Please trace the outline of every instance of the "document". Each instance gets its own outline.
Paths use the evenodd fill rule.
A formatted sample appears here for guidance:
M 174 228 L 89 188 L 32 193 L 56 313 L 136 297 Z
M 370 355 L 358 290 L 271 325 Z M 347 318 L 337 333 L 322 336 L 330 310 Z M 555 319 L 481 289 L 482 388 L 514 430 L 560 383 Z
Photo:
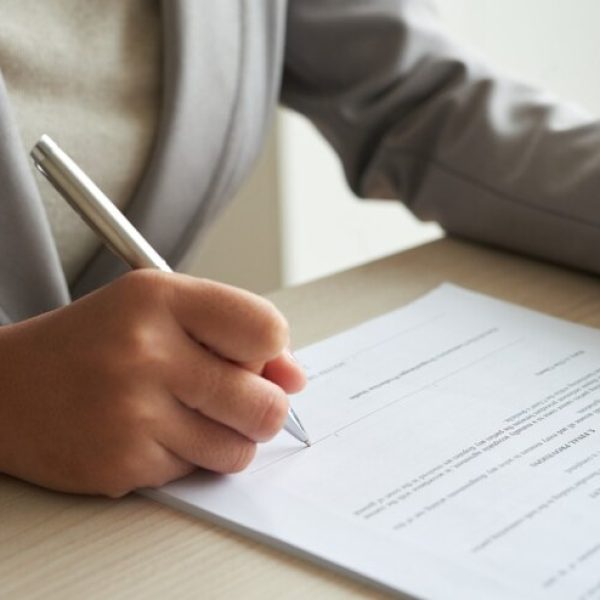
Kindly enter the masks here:
M 405 595 L 431 599 L 600 599 L 600 332 L 446 284 L 412 304 L 299 351 L 298 357 L 308 373 L 308 387 L 291 402 L 314 442 L 306 449 L 285 432 L 261 447 L 253 464 L 243 473 L 226 477 L 202 472 L 146 494 L 182 510 L 211 519 Z

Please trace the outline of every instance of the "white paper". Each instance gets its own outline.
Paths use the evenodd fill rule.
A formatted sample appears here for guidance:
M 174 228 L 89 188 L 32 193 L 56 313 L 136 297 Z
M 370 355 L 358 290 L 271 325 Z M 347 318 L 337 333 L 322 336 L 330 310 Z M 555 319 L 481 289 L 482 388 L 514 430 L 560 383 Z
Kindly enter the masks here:
M 600 599 L 600 331 L 552 318 L 446 284 L 413 304 L 302 350 L 297 354 L 309 374 L 309 387 L 292 402 L 315 444 L 306 450 L 285 432 L 261 448 L 248 472 L 228 477 L 200 473 L 148 494 L 188 512 L 212 518 L 397 591 L 424 598 L 498 599 Z

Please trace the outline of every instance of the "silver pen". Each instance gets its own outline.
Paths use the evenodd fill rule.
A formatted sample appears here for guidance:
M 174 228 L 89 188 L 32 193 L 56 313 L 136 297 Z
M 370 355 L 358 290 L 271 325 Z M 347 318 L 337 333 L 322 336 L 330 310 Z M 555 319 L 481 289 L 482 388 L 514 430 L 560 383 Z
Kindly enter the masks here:
M 125 261 L 132 268 L 152 268 L 167 272 L 173 272 L 163 258 L 159 255 L 116 206 L 94 183 L 72 159 L 47 135 L 43 135 L 31 151 L 31 156 L 37 168 L 50 182 L 87 224 L 115 254 Z M 295 438 L 309 446 L 310 441 L 304 427 L 290 406 L 284 428 Z

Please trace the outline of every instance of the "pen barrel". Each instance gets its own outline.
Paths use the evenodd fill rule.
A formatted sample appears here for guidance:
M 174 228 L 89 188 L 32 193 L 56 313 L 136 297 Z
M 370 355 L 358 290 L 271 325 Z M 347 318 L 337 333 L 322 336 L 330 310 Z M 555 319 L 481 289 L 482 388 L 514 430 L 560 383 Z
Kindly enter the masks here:
M 35 165 L 87 224 L 117 256 L 124 260 L 132 268 L 152 268 L 167 272 L 173 272 L 165 261 L 151 246 L 112 202 L 59 146 L 49 136 L 44 135 L 32 149 L 31 155 Z M 290 407 L 284 428 L 298 440 L 310 445 L 308 437 L 297 416 Z
M 60 147 L 47 136 L 42 136 L 31 152 L 32 157 L 37 168 L 52 184 L 82 218 L 99 236 L 114 253 L 125 261 L 131 268 L 153 268 L 172 273 L 172 270 L 163 259 L 111 201 Z

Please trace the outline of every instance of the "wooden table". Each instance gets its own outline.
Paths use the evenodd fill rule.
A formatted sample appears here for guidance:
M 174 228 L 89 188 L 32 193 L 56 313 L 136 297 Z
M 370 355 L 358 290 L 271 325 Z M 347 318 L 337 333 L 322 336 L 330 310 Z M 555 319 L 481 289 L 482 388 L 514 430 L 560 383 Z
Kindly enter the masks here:
M 0 598 L 234 598 L 255 599 L 276 598 L 383 598 L 387 595 L 311 564 L 283 554 L 217 527 L 133 495 L 121 500 L 79 497 L 49 492 L 0 475 Z M 557 316 L 600 327 L 600 279 L 447 238 L 298 288 L 278 292 L 270 296 L 291 320 L 295 348 L 313 342 L 366 319 L 405 304 L 446 280 Z

